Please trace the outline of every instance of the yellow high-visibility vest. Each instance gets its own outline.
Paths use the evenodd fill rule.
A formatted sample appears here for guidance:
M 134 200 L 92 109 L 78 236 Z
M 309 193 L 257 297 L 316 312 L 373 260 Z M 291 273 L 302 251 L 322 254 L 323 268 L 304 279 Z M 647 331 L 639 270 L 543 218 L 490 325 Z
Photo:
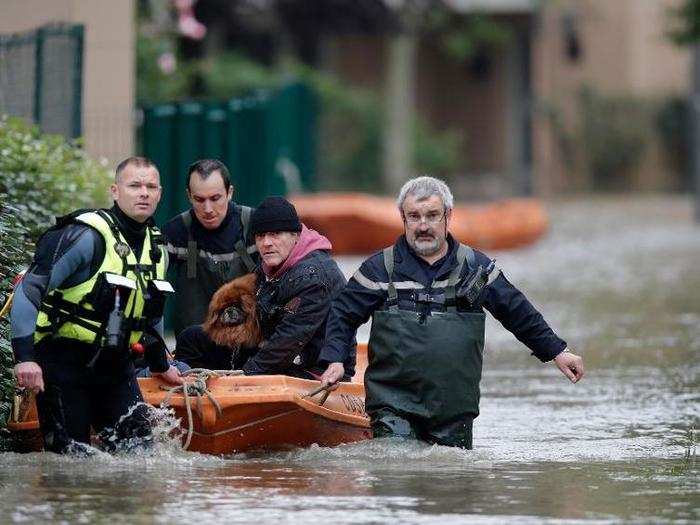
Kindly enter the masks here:
M 145 303 L 144 294 L 150 280 L 164 280 L 167 267 L 167 255 L 163 246 L 154 242 L 161 234 L 156 227 L 147 227 L 142 253 L 139 261 L 118 228 L 116 219 L 106 210 L 84 212 L 75 217 L 75 221 L 89 225 L 101 234 L 105 242 L 105 255 L 100 267 L 90 279 L 71 287 L 54 289 L 44 298 L 37 319 L 34 339 L 36 343 L 48 336 L 73 339 L 87 343 L 101 345 L 103 341 L 95 339 L 102 336 L 109 312 L 97 313 L 90 301 L 90 294 L 94 289 L 100 275 L 107 273 L 116 274 L 133 281 L 135 286 L 124 309 L 124 320 L 131 326 L 138 326 L 147 321 L 142 317 Z M 129 335 L 129 345 L 137 342 L 142 334 L 142 329 L 133 329 Z M 152 257 L 157 253 L 161 253 L 159 257 Z

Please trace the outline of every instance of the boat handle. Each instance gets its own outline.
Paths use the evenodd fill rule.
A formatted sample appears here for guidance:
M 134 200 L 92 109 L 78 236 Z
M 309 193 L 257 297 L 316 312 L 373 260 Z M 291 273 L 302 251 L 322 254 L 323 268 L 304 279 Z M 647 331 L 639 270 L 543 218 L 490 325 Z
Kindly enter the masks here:
M 306 394 L 301 398 L 311 398 L 320 393 L 324 392 L 323 396 L 321 397 L 319 402 L 319 406 L 323 406 L 329 396 L 331 392 L 331 388 L 335 385 L 322 385 Z

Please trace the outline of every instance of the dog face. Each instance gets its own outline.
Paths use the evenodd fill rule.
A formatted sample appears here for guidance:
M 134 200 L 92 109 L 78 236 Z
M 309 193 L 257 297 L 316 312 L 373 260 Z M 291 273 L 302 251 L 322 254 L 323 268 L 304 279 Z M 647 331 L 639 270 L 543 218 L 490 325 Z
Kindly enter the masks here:
M 224 285 L 217 290 L 210 301 L 207 318 L 203 326 L 205 332 L 217 344 L 235 348 L 240 345 L 247 346 L 257 346 L 261 340 L 261 335 L 256 313 L 255 289 L 256 283 L 256 275 L 252 273 L 238 278 Z

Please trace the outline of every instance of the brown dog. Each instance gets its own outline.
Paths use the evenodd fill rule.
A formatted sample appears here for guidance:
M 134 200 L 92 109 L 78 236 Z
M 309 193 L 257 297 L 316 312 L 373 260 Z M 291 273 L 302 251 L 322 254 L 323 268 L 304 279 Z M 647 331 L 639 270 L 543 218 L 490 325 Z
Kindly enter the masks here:
M 217 344 L 234 348 L 241 345 L 253 347 L 258 345 L 261 340 L 260 329 L 256 314 L 256 305 L 255 294 L 256 276 L 253 272 L 233 280 L 219 288 L 215 293 L 210 301 L 207 318 L 203 326 L 205 332 Z

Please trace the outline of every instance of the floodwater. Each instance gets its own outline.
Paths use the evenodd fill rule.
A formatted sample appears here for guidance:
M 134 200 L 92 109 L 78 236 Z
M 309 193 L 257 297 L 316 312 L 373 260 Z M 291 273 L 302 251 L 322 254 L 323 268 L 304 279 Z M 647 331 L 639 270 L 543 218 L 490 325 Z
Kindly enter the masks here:
M 700 321 L 700 227 L 693 225 L 690 202 L 674 197 L 580 200 L 551 204 L 551 233 L 533 248 L 493 254 L 508 277 L 529 295 L 560 335 L 586 360 L 586 378 L 573 386 L 550 364 L 542 364 L 495 322 L 488 323 L 481 416 L 475 422 L 475 450 L 466 451 L 397 440 L 379 440 L 326 449 L 318 448 L 217 458 L 179 451 L 173 442 L 162 442 L 148 455 L 114 457 L 103 454 L 85 460 L 47 454 L 0 454 L 0 522 L 127 523 L 360 523 L 699 523 L 700 499 L 695 443 L 699 419 Z M 360 259 L 343 259 L 344 270 L 351 272 Z

